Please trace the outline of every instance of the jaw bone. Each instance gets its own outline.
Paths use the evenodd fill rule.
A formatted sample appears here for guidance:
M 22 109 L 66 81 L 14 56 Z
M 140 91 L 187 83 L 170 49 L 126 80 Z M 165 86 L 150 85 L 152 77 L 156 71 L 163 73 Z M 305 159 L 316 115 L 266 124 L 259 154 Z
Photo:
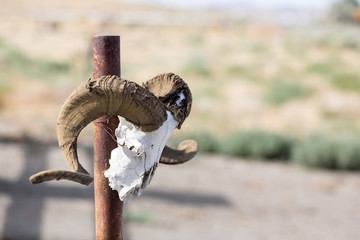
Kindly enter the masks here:
M 124 118 L 119 116 L 120 122 L 115 132 L 117 139 L 118 147 L 111 151 L 111 157 L 109 161 L 110 165 L 109 169 L 104 172 L 105 177 L 107 177 L 109 181 L 109 185 L 113 190 L 117 190 L 120 198 L 125 204 L 134 196 L 140 196 L 143 190 L 150 182 L 157 166 L 161 155 L 167 141 L 173 131 L 177 127 L 178 123 L 169 111 L 167 111 L 167 119 L 157 130 L 150 132 L 145 132 L 128 121 Z

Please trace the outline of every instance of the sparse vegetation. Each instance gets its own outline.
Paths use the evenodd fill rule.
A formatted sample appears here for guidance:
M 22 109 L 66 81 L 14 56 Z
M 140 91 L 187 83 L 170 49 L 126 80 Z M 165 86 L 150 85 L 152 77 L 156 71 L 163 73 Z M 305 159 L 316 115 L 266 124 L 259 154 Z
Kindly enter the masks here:
M 11 84 L 10 82 L 2 81 L 0 83 L 0 109 L 1 109 L 3 105 L 3 100 L 5 99 L 3 99 L 6 93 L 11 90 Z M 0 78 L 4 77 L 1 74 L 0 73 Z
M 186 74 L 203 77 L 207 77 L 211 75 L 211 70 L 209 65 L 204 56 L 200 55 L 192 55 L 185 64 L 183 71 Z
M 297 145 L 293 152 L 292 159 L 295 162 L 302 165 L 313 167 L 318 167 L 330 169 L 353 170 L 360 170 L 360 139 L 354 137 L 336 138 L 329 138 L 322 136 L 311 136 L 303 141 L 303 142 Z
M 295 141 L 286 135 L 271 133 L 286 131 L 288 126 L 293 127 L 293 119 L 304 114 L 312 114 L 304 118 L 310 120 L 296 129 L 299 133 L 317 128 L 326 135 L 340 129 L 342 133 L 351 132 L 360 124 L 356 108 L 357 94 L 360 90 L 358 68 L 360 45 L 358 40 L 360 36 L 357 26 L 351 25 L 328 24 L 297 28 L 293 27 L 251 25 L 247 23 L 235 23 L 226 29 L 205 27 L 200 32 L 198 28 L 154 26 L 150 28 L 141 26 L 122 26 L 120 30 L 127 33 L 122 39 L 122 77 L 141 83 L 161 72 L 173 71 L 183 77 L 192 90 L 194 100 L 191 114 L 181 130 L 191 136 L 194 129 L 198 130 L 211 129 L 212 134 L 198 134 L 191 137 L 198 141 L 202 152 L 219 153 L 249 158 L 289 160 L 292 150 L 300 151 L 302 145 L 311 140 Z M 91 46 L 80 48 L 79 53 L 69 53 L 77 47 L 68 48 L 68 58 L 63 62 L 51 60 L 44 57 L 32 57 L 6 41 L 0 41 L 0 78 L 15 80 L 0 83 L 0 98 L 11 91 L 15 81 L 18 85 L 29 80 L 45 81 L 51 86 L 54 81 L 63 83 L 63 79 L 69 79 L 57 93 L 65 96 L 75 84 L 91 76 Z M 354 150 L 357 145 L 349 144 L 334 163 L 327 157 L 319 154 L 315 157 L 328 168 L 352 168 L 356 163 Z M 291 109 L 285 104 L 295 100 L 299 108 Z M 56 102 L 59 96 L 46 106 L 50 109 L 52 104 L 58 108 L 61 102 Z M 331 140 L 324 142 L 324 149 L 335 142 Z M 263 129 L 258 131 L 238 131 L 238 129 Z M 18 104 L 18 111 L 23 112 L 24 107 Z M 86 66 L 86 73 L 77 70 Z M 3 109 L 11 111 L 9 106 L 4 104 Z M 27 91 L 21 91 L 14 97 L 20 96 Z M 115 23 L 108 28 L 113 28 L 118 27 Z M 217 138 L 217 134 L 228 137 Z M 77 44 L 84 41 L 73 41 Z M 56 51 L 64 51 L 59 47 Z M 318 143 L 318 149 L 323 148 Z M 71 80 L 74 85 L 68 84 Z
M 329 61 L 325 61 L 313 63 L 308 65 L 306 71 L 310 73 L 314 73 L 316 74 L 328 76 L 329 74 L 331 75 L 336 67 L 338 66 L 339 62 L 335 62 L 333 59 L 329 59 Z
M 278 134 L 261 131 L 246 131 L 242 132 L 235 133 L 220 142 L 220 147 L 219 152 L 227 155 L 245 157 L 249 158 L 264 159 L 288 159 L 290 155 L 293 142 L 291 138 L 282 136 Z
M 53 79 L 60 75 L 69 75 L 70 69 L 70 65 L 67 63 L 60 62 L 44 59 L 32 59 L 27 56 L 23 53 L 14 47 L 4 41 L 0 41 L 0 70 L 9 74 L 16 74 L 21 75 L 27 78 L 35 79 L 40 80 L 50 80 L 50 75 L 52 80 Z
M 204 41 L 204 39 L 203 35 L 198 32 L 190 34 L 187 36 L 186 37 L 186 42 L 191 45 L 197 46 L 201 45 Z
M 343 63 L 332 59 L 326 62 L 316 63 L 309 65 L 307 69 L 310 73 L 314 73 L 322 76 L 325 80 L 329 81 L 332 85 L 341 90 L 352 91 L 360 91 L 360 75 L 350 71 L 347 68 Z
M 339 73 L 334 73 L 330 78 L 332 84 L 342 90 L 353 91 L 360 91 L 360 75 L 358 74 L 347 72 L 337 72 Z
M 218 152 L 218 145 L 219 143 L 217 139 L 212 135 L 208 133 L 197 133 L 199 134 L 191 135 L 190 138 L 196 140 L 199 146 L 199 151 L 203 153 L 214 153 Z
M 301 143 L 297 145 L 293 152 L 292 158 L 294 162 L 307 166 L 312 167 L 318 167 L 330 169 L 336 169 L 336 151 L 335 147 L 336 145 L 334 141 L 326 138 L 322 136 L 312 136 L 307 139 Z
M 278 134 L 257 130 L 253 130 L 249 131 L 240 131 L 223 138 L 217 137 L 208 133 L 199 133 L 195 135 L 191 135 L 187 137 L 196 140 L 199 144 L 199 151 L 203 153 L 216 153 L 247 158 L 266 159 L 281 159 L 285 160 L 290 158 L 292 146 L 295 142 L 292 138 Z M 180 142 L 179 138 L 176 142 Z
M 248 74 L 248 68 L 247 68 L 244 66 L 237 64 L 231 64 L 226 67 L 226 73 L 230 75 L 236 76 L 240 76 L 246 74 Z
M 287 135 L 257 130 L 243 131 L 234 133 L 226 137 L 220 138 L 208 133 L 201 133 L 187 137 L 196 140 L 199 144 L 199 152 L 204 153 L 213 153 L 245 158 L 245 159 L 278 160 L 291 162 L 309 167 L 357 171 L 360 170 L 360 138 L 354 137 L 332 137 L 321 135 L 314 135 L 302 140 L 297 140 L 292 137 Z M 180 142 L 179 138 L 176 142 Z
M 288 81 L 275 81 L 270 84 L 266 92 L 264 97 L 267 102 L 274 104 L 282 104 L 288 101 L 299 98 L 303 98 L 309 96 L 311 92 L 309 88 L 302 85 L 301 84 Z
M 335 2 L 334 2 L 330 10 L 330 17 L 341 23 L 353 23 L 354 21 L 354 14 L 355 10 L 359 7 L 359 4 L 357 0 L 339 0 Z

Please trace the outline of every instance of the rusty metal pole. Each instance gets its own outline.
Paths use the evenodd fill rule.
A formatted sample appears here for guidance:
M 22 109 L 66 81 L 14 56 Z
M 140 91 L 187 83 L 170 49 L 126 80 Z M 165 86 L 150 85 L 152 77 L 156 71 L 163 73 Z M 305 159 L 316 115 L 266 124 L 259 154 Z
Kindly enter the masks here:
M 112 139 L 115 138 L 114 132 L 119 122 L 117 116 L 104 116 L 94 121 L 94 186 L 95 208 L 96 240 L 122 240 L 122 220 L 123 204 L 119 199 L 117 192 L 112 190 L 109 186 L 107 178 L 104 177 L 103 172 L 108 169 L 111 150 L 117 147 L 117 143 Z M 120 77 L 120 36 L 95 36 L 93 39 L 93 78 L 100 77 L 106 75 L 116 75 Z

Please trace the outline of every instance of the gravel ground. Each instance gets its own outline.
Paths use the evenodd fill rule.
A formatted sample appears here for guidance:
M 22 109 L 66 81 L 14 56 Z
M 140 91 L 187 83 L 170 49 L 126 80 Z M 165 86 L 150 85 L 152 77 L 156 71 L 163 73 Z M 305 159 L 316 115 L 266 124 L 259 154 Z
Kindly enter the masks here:
M 360 236 L 359 224 L 360 220 L 360 177 L 357 173 L 334 172 L 318 170 L 309 170 L 280 163 L 266 163 L 208 155 L 200 155 L 191 162 L 180 166 L 160 166 L 152 183 L 140 198 L 132 200 L 125 208 L 125 239 L 193 239 L 272 239 L 280 240 L 299 239 L 303 240 L 334 239 L 359 240 Z M 85 187 L 65 181 L 33 185 L 29 184 L 28 177 L 39 170 L 55 168 L 66 168 L 56 144 L 11 142 L 1 141 L 0 146 L 0 233 L 1 239 L 94 239 L 94 206 L 92 185 Z M 92 159 L 91 148 L 82 147 L 79 152 L 81 159 Z M 91 160 L 87 162 L 83 161 L 87 169 L 91 169 Z

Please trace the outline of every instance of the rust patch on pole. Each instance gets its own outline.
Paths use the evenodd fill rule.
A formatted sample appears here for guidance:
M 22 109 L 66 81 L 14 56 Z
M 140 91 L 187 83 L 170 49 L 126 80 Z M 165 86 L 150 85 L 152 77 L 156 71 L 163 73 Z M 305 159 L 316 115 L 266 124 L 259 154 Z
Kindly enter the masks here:
M 119 122 L 117 116 L 104 116 L 94 121 L 94 181 L 95 213 L 96 235 L 96 240 L 122 240 L 122 221 L 123 203 L 119 200 L 118 193 L 109 187 L 108 180 L 104 177 L 103 172 L 108 169 L 110 156 L 113 149 L 117 147 L 114 132 Z M 120 36 L 95 36 L 93 39 L 93 77 L 95 78 L 107 75 L 115 75 L 120 76 Z

